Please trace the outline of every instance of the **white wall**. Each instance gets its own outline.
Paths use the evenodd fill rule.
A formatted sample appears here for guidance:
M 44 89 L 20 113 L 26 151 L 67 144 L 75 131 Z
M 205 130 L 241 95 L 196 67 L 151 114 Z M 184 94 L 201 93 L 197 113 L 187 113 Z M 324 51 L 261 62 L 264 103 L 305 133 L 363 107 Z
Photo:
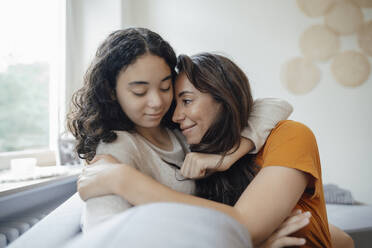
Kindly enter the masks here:
M 83 85 L 83 76 L 92 59 L 99 44 L 113 31 L 122 27 L 122 0 L 109 0 L 105 1 L 97 0 L 67 0 L 66 37 L 66 87 L 65 91 L 67 108 L 73 93 Z
M 280 79 L 280 66 L 286 61 L 295 56 L 301 56 L 298 44 L 301 33 L 308 27 L 314 24 L 323 22 L 323 18 L 309 18 L 299 11 L 295 0 L 278 1 L 240 0 L 229 1 L 225 0 L 190 0 L 186 1 L 164 0 L 122 0 L 122 16 L 116 17 L 116 8 L 107 7 L 111 4 L 118 6 L 120 1 L 100 1 L 91 1 L 102 12 L 96 22 L 107 25 L 99 34 L 101 38 L 107 34 L 106 29 L 112 24 L 112 31 L 118 27 L 116 20 L 121 19 L 123 27 L 134 26 L 147 27 L 159 33 L 168 40 L 178 53 L 192 54 L 204 51 L 217 51 L 229 56 L 242 67 L 249 77 L 255 97 L 278 97 L 286 99 L 294 105 L 295 110 L 291 118 L 306 124 L 314 131 L 318 141 L 323 171 L 323 183 L 335 183 L 346 189 L 350 189 L 357 200 L 372 204 L 372 184 L 370 180 L 372 173 L 372 125 L 372 76 L 362 85 L 353 89 L 343 87 L 335 81 L 330 73 L 330 62 L 320 64 L 322 75 L 320 84 L 307 95 L 294 96 L 281 86 Z M 342 50 L 358 47 L 354 36 L 342 39 Z M 78 30 L 85 32 L 93 31 L 98 35 L 98 30 L 93 30 L 93 23 L 86 23 Z M 372 19 L 372 9 L 364 10 L 365 19 Z M 86 44 L 89 48 L 97 46 L 86 39 L 79 44 Z M 372 66 L 372 59 L 368 58 Z

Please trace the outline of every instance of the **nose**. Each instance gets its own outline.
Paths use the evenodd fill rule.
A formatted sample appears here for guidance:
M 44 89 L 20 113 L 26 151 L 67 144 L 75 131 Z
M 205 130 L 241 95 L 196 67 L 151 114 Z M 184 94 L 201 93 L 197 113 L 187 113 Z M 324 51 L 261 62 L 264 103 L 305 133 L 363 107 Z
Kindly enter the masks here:
M 161 96 L 158 92 L 154 92 L 151 94 L 149 94 L 148 99 L 148 105 L 150 108 L 157 109 L 161 108 L 162 104 L 163 104 L 163 100 Z
M 182 106 L 180 105 L 182 104 L 176 104 L 176 107 L 174 113 L 172 117 L 172 121 L 176 123 L 180 123 L 185 117 Z

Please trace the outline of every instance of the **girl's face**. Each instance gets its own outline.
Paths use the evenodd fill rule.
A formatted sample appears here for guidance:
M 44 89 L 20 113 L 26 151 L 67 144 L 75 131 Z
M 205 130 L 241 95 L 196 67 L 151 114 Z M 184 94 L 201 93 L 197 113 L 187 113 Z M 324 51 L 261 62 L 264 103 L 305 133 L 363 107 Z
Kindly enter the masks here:
M 139 57 L 134 63 L 130 65 L 117 76 L 116 97 L 122 109 L 131 120 L 138 127 L 148 128 L 157 127 L 168 110 L 171 104 L 173 97 L 173 93 L 171 71 L 169 67 L 163 58 L 148 53 Z
M 182 131 L 186 138 L 188 144 L 198 144 L 206 132 L 212 124 L 220 112 L 220 103 L 216 102 L 210 94 L 201 92 L 192 85 L 185 73 L 181 73 L 178 77 L 175 84 L 175 93 L 177 105 L 172 120 L 175 122 L 179 123 Z

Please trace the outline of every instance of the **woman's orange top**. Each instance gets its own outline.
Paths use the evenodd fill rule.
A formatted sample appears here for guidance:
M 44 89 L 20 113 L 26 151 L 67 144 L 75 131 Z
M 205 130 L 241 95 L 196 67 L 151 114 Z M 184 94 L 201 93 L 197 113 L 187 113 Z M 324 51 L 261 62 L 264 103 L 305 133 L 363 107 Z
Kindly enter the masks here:
M 257 155 L 256 162 L 260 167 L 273 166 L 282 166 L 296 169 L 312 175 L 310 181 L 295 208 L 304 211 L 310 211 L 312 216 L 308 225 L 293 235 L 294 236 L 306 238 L 306 244 L 302 247 L 331 247 L 331 242 L 324 197 L 321 173 L 321 167 L 316 139 L 314 135 L 310 129 L 304 125 L 298 122 L 287 120 L 278 123 L 269 136 L 264 146 Z

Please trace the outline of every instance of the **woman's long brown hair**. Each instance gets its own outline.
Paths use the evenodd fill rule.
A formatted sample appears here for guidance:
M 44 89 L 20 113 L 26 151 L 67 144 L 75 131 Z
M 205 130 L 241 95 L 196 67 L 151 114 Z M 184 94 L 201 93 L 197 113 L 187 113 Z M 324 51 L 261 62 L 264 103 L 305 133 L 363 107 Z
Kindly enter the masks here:
M 189 146 L 192 152 L 196 152 L 226 155 L 231 150 L 240 146 L 241 131 L 247 126 L 248 118 L 252 110 L 253 100 L 248 79 L 243 71 L 234 63 L 226 57 L 219 55 L 207 53 L 202 53 L 190 57 L 183 55 L 179 55 L 177 67 L 179 73 L 185 73 L 192 84 L 201 92 L 210 94 L 221 106 L 220 111 L 214 122 L 207 131 L 199 144 Z M 254 162 L 254 156 L 247 154 L 239 160 L 227 171 L 215 173 L 208 177 L 196 181 L 196 194 L 201 197 L 231 205 L 234 205 L 257 172 L 258 168 Z

